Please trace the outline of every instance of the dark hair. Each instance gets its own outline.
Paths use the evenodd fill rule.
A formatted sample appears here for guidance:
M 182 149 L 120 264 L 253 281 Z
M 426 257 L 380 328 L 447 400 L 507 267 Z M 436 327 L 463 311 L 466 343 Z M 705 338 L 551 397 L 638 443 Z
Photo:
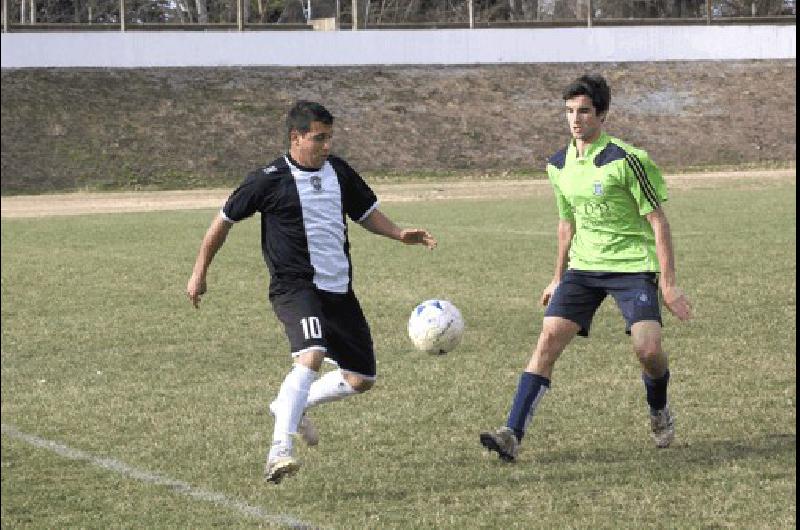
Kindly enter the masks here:
M 295 103 L 289 111 L 286 120 L 287 134 L 291 134 L 291 131 L 296 130 L 301 133 L 305 133 L 309 131 L 311 127 L 311 123 L 315 121 L 328 125 L 332 125 L 334 120 L 333 116 L 325 107 L 318 103 L 304 100 L 300 100 Z
M 610 101 L 610 90 L 608 85 L 604 78 L 600 75 L 595 74 L 593 75 L 584 75 L 578 78 L 566 87 L 563 93 L 563 99 L 566 100 L 579 96 L 584 95 L 590 98 L 595 109 L 598 114 L 604 113 L 608 110 Z

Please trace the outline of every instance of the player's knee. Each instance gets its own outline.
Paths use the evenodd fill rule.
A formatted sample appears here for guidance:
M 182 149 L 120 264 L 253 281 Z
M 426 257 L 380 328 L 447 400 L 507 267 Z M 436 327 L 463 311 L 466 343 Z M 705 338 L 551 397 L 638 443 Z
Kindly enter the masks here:
M 355 374 L 350 373 L 346 373 L 344 376 L 349 385 L 357 392 L 362 393 L 366 392 L 371 389 L 374 385 L 374 379 L 369 379 L 365 377 Z
M 659 340 L 652 339 L 650 340 L 641 341 L 634 344 L 634 351 L 640 361 L 645 364 L 658 360 L 662 355 L 661 345 Z
M 362 379 L 356 384 L 352 385 L 355 390 L 360 393 L 364 393 L 372 388 L 374 384 L 374 380 Z
M 547 361 L 554 362 L 558 357 L 563 349 L 565 341 L 563 334 L 560 330 L 545 327 L 541 332 L 534 354 L 539 357 L 542 361 Z

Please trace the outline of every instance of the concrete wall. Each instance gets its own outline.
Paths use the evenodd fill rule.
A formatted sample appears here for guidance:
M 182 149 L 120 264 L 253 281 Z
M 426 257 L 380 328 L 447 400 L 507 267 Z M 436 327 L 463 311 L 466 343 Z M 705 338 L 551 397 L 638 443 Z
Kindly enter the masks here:
M 121 68 L 159 67 L 274 66 L 459 65 L 521 63 L 629 62 L 769 59 L 796 59 L 796 25 L 713 25 L 709 26 L 646 26 L 628 27 L 489 29 L 311 32 L 301 31 L 238 32 L 137 32 L 2 33 L 2 68 L 57 67 L 98 67 Z

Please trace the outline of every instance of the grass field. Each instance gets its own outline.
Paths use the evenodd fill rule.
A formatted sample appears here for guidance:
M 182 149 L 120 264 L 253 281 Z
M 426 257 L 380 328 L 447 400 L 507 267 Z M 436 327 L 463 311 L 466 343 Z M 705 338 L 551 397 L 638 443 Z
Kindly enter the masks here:
M 299 447 L 302 472 L 276 487 L 262 481 L 262 462 L 273 424 L 266 408 L 290 364 L 284 336 L 266 301 L 267 276 L 258 250 L 258 222 L 237 225 L 211 269 L 208 294 L 196 311 L 182 294 L 200 241 L 213 210 L 10 220 L 2 221 L 2 528 L 193 528 L 314 527 L 344 529 L 590 528 L 794 528 L 796 523 L 796 182 L 735 180 L 673 191 L 667 209 L 675 238 L 680 282 L 693 300 L 697 319 L 685 325 L 666 315 L 666 345 L 672 360 L 671 400 L 677 419 L 677 440 L 669 450 L 656 451 L 650 442 L 643 385 L 619 316 L 610 301 L 600 309 L 589 340 L 576 340 L 563 355 L 515 465 L 485 455 L 477 441 L 479 430 L 501 425 L 541 323 L 542 309 L 534 303 L 553 271 L 555 209 L 551 196 L 497 200 L 386 204 L 383 209 L 400 223 L 427 226 L 441 241 L 435 252 L 405 247 L 351 227 L 356 287 L 374 331 L 380 379 L 372 392 L 312 411 L 323 438 L 318 448 Z M 431 296 L 450 299 L 461 309 L 468 327 L 461 347 L 447 356 L 433 357 L 413 351 L 405 334 L 406 318 L 416 303 Z

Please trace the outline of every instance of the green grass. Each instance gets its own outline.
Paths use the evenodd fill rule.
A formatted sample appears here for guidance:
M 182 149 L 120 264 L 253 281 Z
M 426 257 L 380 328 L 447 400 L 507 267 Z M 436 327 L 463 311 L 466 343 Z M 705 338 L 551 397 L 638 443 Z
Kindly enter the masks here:
M 267 278 L 258 247 L 258 221 L 237 225 L 211 269 L 208 292 L 199 310 L 193 310 L 183 293 L 198 245 L 214 211 L 86 216 L 2 221 L 2 421 L 20 431 L 255 506 L 268 513 L 289 516 L 324 528 L 793 528 L 796 522 L 796 204 L 794 183 L 731 181 L 723 187 L 673 191 L 668 210 L 677 247 L 679 280 L 695 304 L 696 320 L 685 325 L 666 315 L 665 343 L 672 361 L 671 397 L 679 436 L 671 449 L 658 451 L 652 447 L 639 371 L 613 302 L 601 307 L 588 340 L 578 339 L 564 353 L 515 466 L 484 455 L 476 439 L 479 430 L 502 425 L 519 376 L 540 328 L 542 309 L 535 303 L 553 267 L 555 214 L 551 198 L 388 204 L 383 209 L 400 223 L 427 226 L 441 241 L 436 252 L 408 248 L 351 227 L 356 288 L 374 332 L 380 377 L 373 392 L 316 409 L 312 414 L 323 436 L 318 448 L 298 448 L 305 465 L 297 476 L 276 487 L 261 481 L 262 461 L 273 425 L 266 408 L 289 366 L 286 341 L 266 299 Z M 2 528 L 246 528 L 270 526 L 224 504 L 216 504 L 58 454 L 4 434 L 2 438 Z M 405 334 L 406 318 L 415 304 L 428 297 L 446 297 L 460 307 L 468 326 L 462 345 L 448 356 L 429 356 L 413 351 Z

